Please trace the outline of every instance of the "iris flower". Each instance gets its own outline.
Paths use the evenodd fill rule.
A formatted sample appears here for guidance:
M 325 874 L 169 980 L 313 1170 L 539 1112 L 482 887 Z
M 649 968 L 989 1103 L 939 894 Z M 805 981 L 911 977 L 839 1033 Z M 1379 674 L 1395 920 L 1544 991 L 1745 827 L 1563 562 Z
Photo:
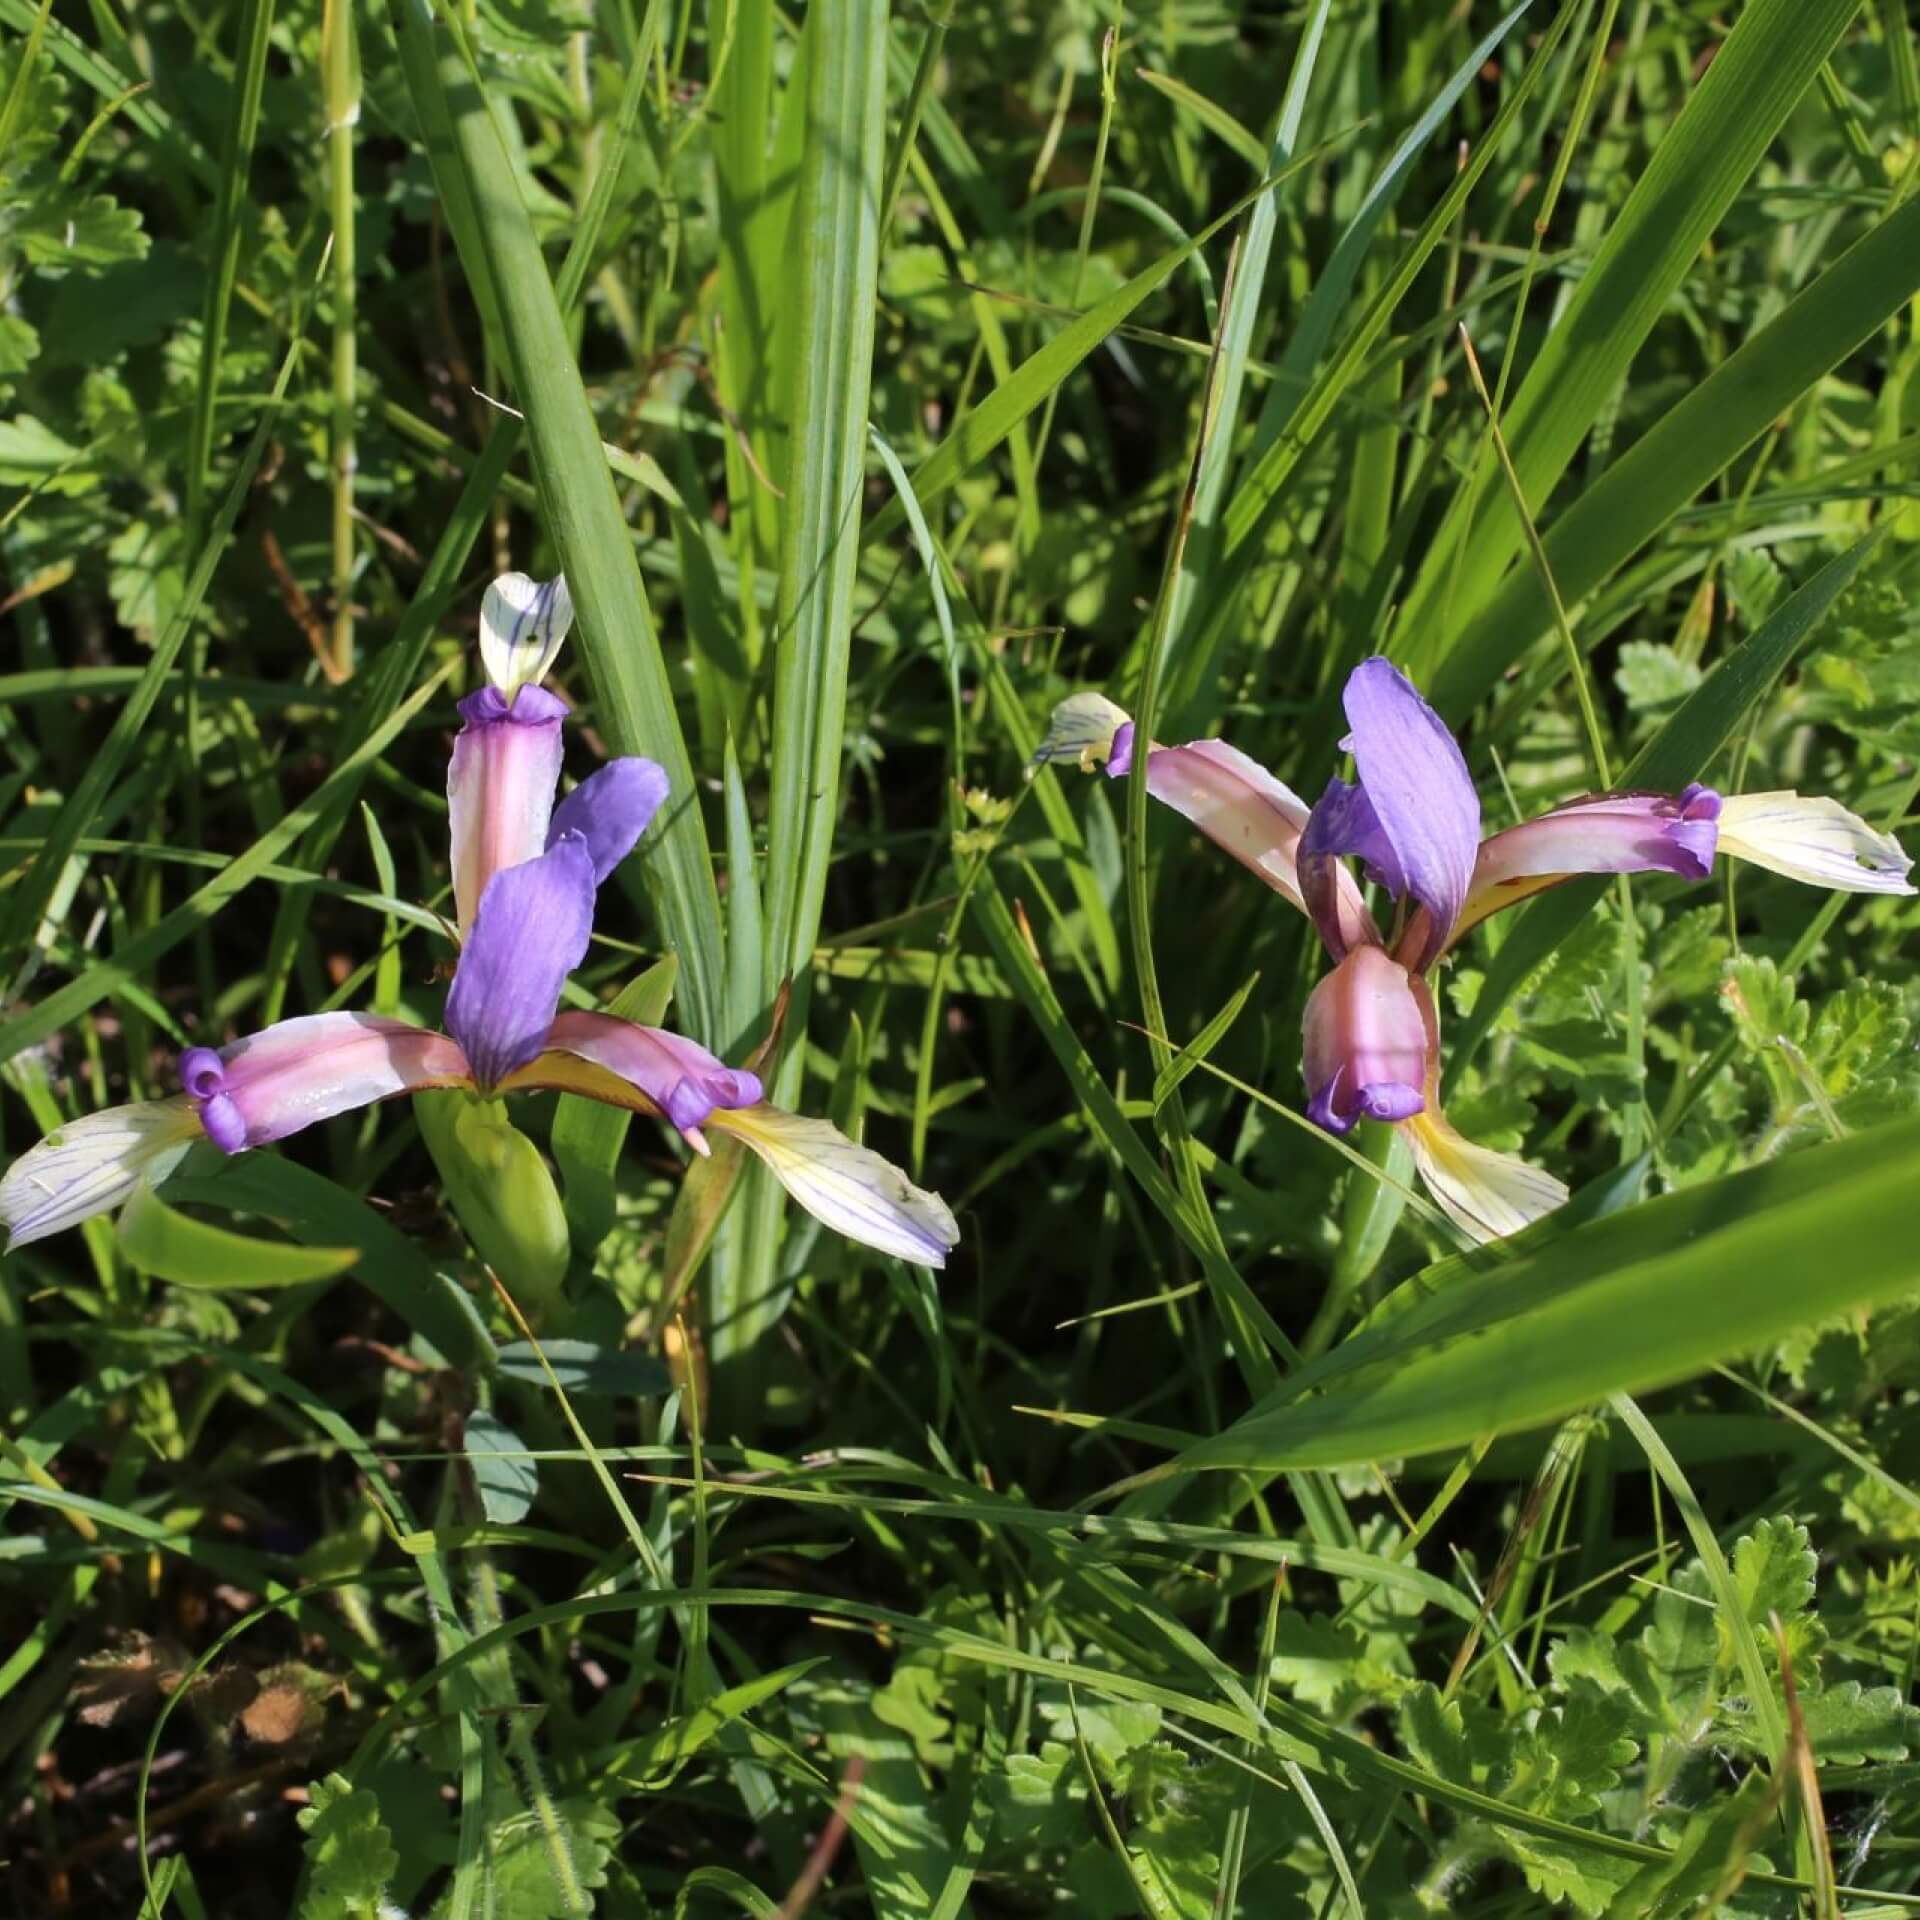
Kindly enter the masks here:
M 1784 792 L 1726 796 L 1696 783 L 1675 794 L 1612 792 L 1583 797 L 1482 839 L 1479 800 L 1456 739 L 1407 678 L 1382 657 L 1356 667 L 1342 694 L 1358 781 L 1334 778 L 1312 808 L 1248 756 L 1217 738 L 1148 750 L 1147 789 L 1313 919 L 1334 965 L 1310 995 L 1304 1016 L 1303 1065 L 1310 1119 L 1333 1134 L 1345 1134 L 1364 1116 L 1403 1127 L 1423 1182 L 1446 1213 L 1475 1240 L 1500 1239 L 1563 1203 L 1569 1190 L 1542 1169 L 1467 1141 L 1446 1120 L 1439 1102 L 1440 1027 L 1430 976 L 1469 930 L 1493 913 L 1576 874 L 1660 871 L 1705 880 L 1718 850 L 1811 884 L 1849 892 L 1913 894 L 1901 846 L 1831 800 Z M 1035 762 L 1070 760 L 1119 778 L 1132 770 L 1135 729 L 1124 711 L 1096 692 L 1062 702 Z M 1393 908 L 1384 936 L 1348 859 L 1354 857 Z
M 459 951 L 440 1033 L 369 1013 L 333 1012 L 286 1020 L 222 1047 L 192 1046 L 179 1059 L 180 1096 L 101 1111 L 64 1125 L 19 1158 L 0 1182 L 0 1217 L 17 1247 L 119 1205 L 143 1182 L 158 1184 L 201 1137 L 229 1155 L 279 1141 L 317 1122 L 395 1095 L 450 1088 L 488 1097 L 537 1090 L 567 1091 L 663 1119 L 703 1155 L 709 1130 L 730 1134 L 764 1161 L 801 1206 L 850 1240 L 937 1269 L 959 1234 L 946 1204 L 825 1121 L 801 1117 L 766 1103 L 760 1081 L 684 1037 L 594 1011 L 558 1009 L 564 984 L 587 953 L 598 887 L 633 848 L 668 792 L 665 771 L 644 758 L 610 760 L 556 803 L 566 704 L 541 686 L 573 619 L 566 584 L 509 573 L 490 586 L 481 609 L 481 652 L 488 685 L 463 700 L 447 778 Z

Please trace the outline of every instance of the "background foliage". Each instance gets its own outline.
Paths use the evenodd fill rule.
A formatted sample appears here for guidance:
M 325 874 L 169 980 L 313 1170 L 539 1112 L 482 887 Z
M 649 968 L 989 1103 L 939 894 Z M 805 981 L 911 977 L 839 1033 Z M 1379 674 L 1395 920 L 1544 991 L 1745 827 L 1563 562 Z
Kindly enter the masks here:
M 1082 684 L 1147 704 L 1163 739 L 1219 730 L 1310 794 L 1335 767 L 1346 669 L 1384 648 L 1463 726 L 1490 816 L 1529 812 L 1596 783 L 1571 674 L 1591 685 L 1610 768 L 1833 793 L 1880 824 L 1912 826 L 1919 687 L 1920 74 L 1901 0 L 1646 0 L 1037 8 L 548 0 L 0 5 L 0 547 L 13 648 L 0 679 L 0 1050 L 8 1153 L 74 1112 L 167 1089 L 179 1045 L 342 1004 L 432 1014 L 447 891 L 442 765 L 484 581 L 503 567 L 568 572 L 582 621 L 559 675 L 592 752 L 645 751 L 674 772 L 677 808 L 609 911 L 584 978 L 739 1058 L 792 989 L 778 1088 L 893 1153 L 955 1204 L 966 1239 L 937 1286 L 783 1217 L 776 1190 L 549 1102 L 524 1116 L 563 1172 L 575 1267 L 534 1342 L 487 1287 L 404 1108 L 331 1122 L 280 1154 L 194 1157 L 155 1203 L 0 1261 L 0 1740 L 9 1910 L 236 1916 L 868 1914 L 1896 1914 L 1917 1908 L 1914 1668 L 1920 1649 L 1914 906 L 1825 898 L 1764 875 L 1556 894 L 1476 936 L 1443 984 L 1460 1128 L 1558 1171 L 1577 1197 L 1504 1260 L 1459 1254 L 1380 1140 L 1355 1165 L 1298 1123 L 1297 1022 L 1316 962 L 1306 925 L 1164 818 L 1128 833 L 1124 791 L 1022 768 L 1053 701 Z M 1563 644 L 1467 373 L 1461 325 L 1480 356 L 1576 645 Z

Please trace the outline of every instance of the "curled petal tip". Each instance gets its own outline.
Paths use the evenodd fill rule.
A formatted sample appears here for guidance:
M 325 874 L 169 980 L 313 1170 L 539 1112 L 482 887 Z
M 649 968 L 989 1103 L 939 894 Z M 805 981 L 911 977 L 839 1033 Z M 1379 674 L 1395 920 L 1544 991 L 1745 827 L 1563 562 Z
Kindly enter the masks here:
M 848 1138 L 828 1121 L 799 1116 L 765 1103 L 715 1114 L 709 1124 L 738 1137 L 770 1168 L 789 1194 L 814 1217 L 846 1238 L 914 1264 L 939 1269 L 959 1239 L 959 1226 L 939 1194 L 916 1187 L 896 1165 Z
M 1567 1202 L 1570 1190 L 1554 1176 L 1518 1157 L 1506 1155 L 1466 1140 L 1435 1110 L 1410 1119 L 1405 1129 L 1423 1185 L 1456 1226 L 1476 1242 L 1487 1243 L 1513 1235 Z
M 1047 733 L 1036 749 L 1026 769 L 1029 778 L 1041 765 L 1069 760 L 1083 772 L 1090 772 L 1107 763 L 1115 751 L 1116 739 L 1122 729 L 1131 729 L 1131 719 L 1123 709 L 1096 691 L 1087 691 L 1070 696 L 1055 708 Z
M 564 575 L 539 583 L 524 573 L 512 572 L 497 577 L 484 593 L 480 618 L 480 647 L 487 680 L 511 703 L 522 686 L 537 684 L 551 668 L 573 621 L 573 605 Z
M 201 1046 L 185 1050 L 179 1062 L 180 1082 L 198 1114 L 197 1124 L 219 1150 L 231 1154 L 276 1141 L 322 1120 L 401 1093 L 469 1084 L 468 1064 L 458 1045 L 447 1037 L 401 1021 L 357 1013 L 341 1012 L 292 1018 L 217 1050 Z
M 1399 1122 L 1423 1111 L 1434 1035 L 1407 971 L 1374 945 L 1358 945 L 1318 984 L 1308 1002 L 1303 1027 L 1303 1072 L 1309 1091 L 1308 1117 L 1328 1131 L 1344 1136 L 1362 1116 Z
M 1729 796 L 1722 804 L 1718 821 L 1719 845 L 1725 853 L 1802 882 L 1844 892 L 1912 894 L 1916 891 L 1907 877 L 1913 863 L 1894 836 L 1881 832 L 1833 799 L 1784 791 Z
M 0 1182 L 0 1224 L 7 1231 L 9 1250 L 31 1243 L 121 1205 L 142 1182 L 156 1186 L 170 1174 L 203 1130 L 191 1099 L 177 1096 L 161 1101 L 130 1104 L 97 1112 L 61 1125 L 13 1162 Z

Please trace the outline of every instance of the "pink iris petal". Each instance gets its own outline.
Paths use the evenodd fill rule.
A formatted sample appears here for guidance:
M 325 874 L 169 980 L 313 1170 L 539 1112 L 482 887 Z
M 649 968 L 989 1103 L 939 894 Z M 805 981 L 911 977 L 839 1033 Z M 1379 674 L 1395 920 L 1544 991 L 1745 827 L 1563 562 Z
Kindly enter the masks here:
M 667 795 L 670 786 L 665 770 L 644 758 L 626 757 L 607 762 L 561 800 L 554 812 L 546 840 L 549 847 L 568 834 L 580 835 L 591 854 L 597 886 L 627 857 Z
M 1250 757 L 1221 740 L 1202 740 L 1179 747 L 1152 747 L 1147 760 L 1148 791 L 1298 907 L 1305 905 L 1295 857 L 1310 811 L 1299 797 Z M 1342 870 L 1334 883 L 1331 912 L 1336 913 L 1343 946 L 1379 938 L 1352 876 Z M 1116 779 L 1130 772 L 1134 732 L 1130 721 L 1117 731 L 1105 770 Z
M 1709 877 L 1716 850 L 1721 796 L 1696 782 L 1677 795 L 1635 792 L 1602 794 L 1572 801 L 1539 817 L 1490 836 L 1482 846 L 1456 933 L 1503 907 L 1571 874 L 1664 871 L 1695 880 Z
M 729 1068 L 703 1047 L 681 1036 L 593 1011 L 560 1012 L 544 1037 L 546 1047 L 571 1054 L 610 1071 L 637 1089 L 680 1131 L 701 1148 L 700 1129 L 716 1109 L 738 1109 L 756 1105 L 764 1099 L 762 1084 L 751 1071 Z
M 592 928 L 595 896 L 594 859 L 585 838 L 569 833 L 543 855 L 496 873 L 488 883 L 456 968 L 445 1006 L 445 1025 L 464 1050 L 480 1088 L 489 1089 L 540 1053 L 567 978 L 585 956 Z
M 195 1046 L 180 1057 L 180 1080 L 209 1138 L 225 1152 L 232 1153 L 278 1140 L 320 1121 L 398 1094 L 471 1083 L 467 1059 L 453 1039 L 399 1021 L 358 1013 L 341 1012 L 292 1018 L 219 1049 Z
M 447 777 L 453 874 L 458 925 L 463 937 L 472 924 L 489 881 L 498 872 L 533 859 L 545 849 L 562 758 L 562 722 L 568 710 L 564 702 L 539 687 L 523 686 L 511 703 L 491 685 L 462 700 L 458 707 L 465 724 L 455 739 Z
M 1303 1071 L 1309 1092 L 1308 1118 L 1332 1133 L 1345 1134 L 1363 1116 L 1394 1122 L 1422 1112 L 1434 1036 L 1408 971 L 1371 943 L 1354 946 L 1310 996 L 1303 1023 Z
M 1361 783 L 1401 882 L 1400 891 L 1428 908 L 1432 930 L 1422 951 L 1411 956 L 1417 969 L 1426 967 L 1444 948 L 1470 888 L 1479 845 L 1480 813 L 1478 798 L 1456 739 L 1407 678 L 1385 658 L 1364 660 L 1349 677 L 1342 699 L 1352 732 L 1343 744 L 1353 753 Z M 1385 875 L 1391 870 L 1376 856 L 1372 863 Z

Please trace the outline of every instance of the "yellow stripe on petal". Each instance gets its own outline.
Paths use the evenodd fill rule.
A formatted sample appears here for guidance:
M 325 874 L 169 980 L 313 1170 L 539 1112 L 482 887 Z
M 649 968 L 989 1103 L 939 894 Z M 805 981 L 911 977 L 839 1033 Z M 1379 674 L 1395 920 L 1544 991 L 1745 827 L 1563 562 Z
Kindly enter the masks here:
M 918 1265 L 940 1268 L 959 1237 L 957 1223 L 941 1196 L 914 1186 L 900 1169 L 873 1151 L 857 1144 L 826 1120 L 801 1117 L 765 1103 L 735 1110 L 716 1110 L 706 1124 L 736 1137 L 767 1165 L 789 1194 L 814 1217 L 848 1239 Z
M 1430 1109 L 1401 1123 L 1424 1184 L 1449 1218 L 1474 1240 L 1484 1243 L 1509 1237 L 1567 1202 L 1570 1190 L 1555 1177 L 1519 1158 L 1468 1142 L 1439 1114 Z
M 664 1119 L 658 1106 L 624 1077 L 571 1053 L 550 1049 L 503 1079 L 493 1091 L 502 1095 L 526 1091 L 571 1092 L 599 1102 Z

